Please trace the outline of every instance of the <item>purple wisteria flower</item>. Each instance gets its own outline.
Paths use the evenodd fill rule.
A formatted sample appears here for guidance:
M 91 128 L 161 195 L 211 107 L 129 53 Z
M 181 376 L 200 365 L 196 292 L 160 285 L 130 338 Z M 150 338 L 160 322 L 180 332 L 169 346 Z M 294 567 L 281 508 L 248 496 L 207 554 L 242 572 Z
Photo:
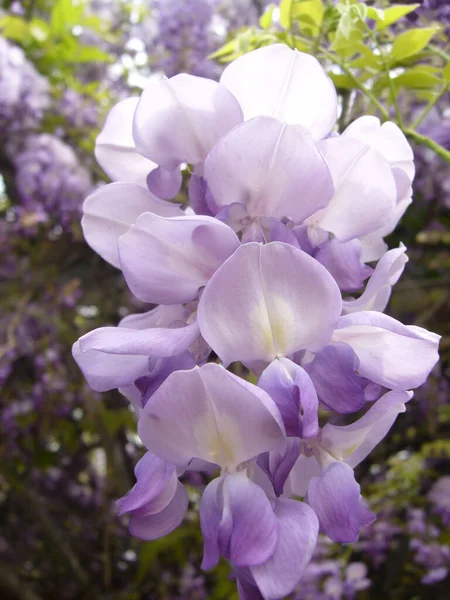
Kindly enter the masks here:
M 12 44 L 0 35 L 0 131 L 5 135 L 32 130 L 38 126 L 46 109 L 50 107 L 49 86 L 48 81 L 38 73 L 34 67 L 26 58 L 22 49 Z
M 29 136 L 25 139 L 21 151 L 12 158 L 16 169 L 16 185 L 24 207 L 29 212 L 42 212 L 63 226 L 67 225 L 80 211 L 83 199 L 92 187 L 92 182 L 89 172 L 79 161 L 72 148 L 53 135 L 44 133 Z
M 112 110 L 97 141 L 96 158 L 115 182 L 96 190 L 85 202 L 82 224 L 87 242 L 106 260 L 120 269 L 136 298 L 157 306 L 143 315 L 129 315 L 116 327 L 103 327 L 87 334 L 74 344 L 73 355 L 93 390 L 120 389 L 135 407 L 139 434 L 148 452 L 136 467 L 137 485 L 117 504 L 121 513 L 130 512 L 130 530 L 138 537 L 155 540 L 182 523 L 189 497 L 178 477 L 191 470 L 219 473 L 207 486 L 200 502 L 200 522 L 205 544 L 202 568 L 214 568 L 221 555 L 232 564 L 241 600 L 278 600 L 295 590 L 314 551 L 319 530 L 336 542 L 351 543 L 376 518 L 364 501 L 353 470 L 385 436 L 437 362 L 439 336 L 419 327 L 401 323 L 382 313 L 407 261 L 405 246 L 388 250 L 383 238 L 392 231 L 411 200 L 414 166 L 411 148 L 397 126 L 368 116 L 358 119 L 341 135 L 333 134 L 337 110 L 336 90 L 317 60 L 280 44 L 259 49 L 230 63 L 218 82 L 185 74 L 150 82 L 140 97 L 124 100 Z M 355 567 L 341 580 L 329 584 L 355 590 L 366 586 L 365 572 Z M 319 424 L 319 408 L 327 415 L 352 414 L 350 425 Z M 190 205 L 172 203 L 184 182 L 188 186 Z

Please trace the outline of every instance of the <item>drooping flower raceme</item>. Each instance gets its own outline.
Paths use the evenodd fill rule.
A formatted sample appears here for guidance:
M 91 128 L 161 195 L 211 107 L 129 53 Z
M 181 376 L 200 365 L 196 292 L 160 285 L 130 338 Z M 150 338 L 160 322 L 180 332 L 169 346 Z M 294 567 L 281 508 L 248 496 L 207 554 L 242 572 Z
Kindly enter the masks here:
M 382 313 L 407 261 L 405 246 L 388 250 L 383 239 L 395 226 L 410 201 L 414 169 L 411 149 L 399 128 L 369 116 L 358 119 L 341 135 L 334 133 L 337 109 L 336 90 L 315 58 L 277 44 L 254 51 L 227 66 L 219 83 L 184 74 L 148 84 L 141 97 L 122 101 L 112 110 L 98 139 L 96 153 L 100 164 L 115 182 L 95 191 L 85 202 L 82 226 L 89 245 L 121 271 L 135 297 L 157 306 L 143 315 L 129 315 L 116 327 L 103 327 L 87 334 L 74 344 L 74 357 L 94 391 L 118 388 L 135 405 L 139 434 L 148 451 L 136 467 L 137 484 L 118 504 L 121 513 L 130 513 L 130 532 L 144 539 L 156 539 L 182 523 L 189 497 L 179 478 L 192 469 L 218 473 L 206 488 L 200 503 L 200 522 L 205 544 L 203 568 L 212 568 L 223 555 L 234 569 L 241 599 L 277 600 L 296 588 L 313 551 L 319 530 L 337 542 L 351 542 L 376 518 L 364 501 L 353 470 L 385 436 L 412 396 L 411 390 L 423 384 L 437 360 L 438 336 L 421 328 L 401 323 Z M 354 414 L 347 426 L 319 422 L 319 408 L 327 414 Z M 184 177 L 188 177 L 189 207 L 174 203 Z M 252 374 L 257 385 L 234 373 Z

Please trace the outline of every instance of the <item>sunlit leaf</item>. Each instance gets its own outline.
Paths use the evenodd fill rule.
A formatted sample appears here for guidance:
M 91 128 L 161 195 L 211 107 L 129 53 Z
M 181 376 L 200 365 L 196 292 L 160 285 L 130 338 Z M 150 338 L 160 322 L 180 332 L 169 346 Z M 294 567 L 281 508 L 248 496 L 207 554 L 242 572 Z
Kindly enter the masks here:
M 394 61 L 401 61 L 401 60 L 415 55 L 425 48 L 433 36 L 440 29 L 437 27 L 429 27 L 427 28 L 417 28 L 411 29 L 401 34 L 395 38 L 390 55 L 390 58 Z
M 265 11 L 260 18 L 259 23 L 261 28 L 265 30 L 269 29 L 272 23 L 272 19 L 273 13 L 275 6 L 276 5 L 272 4 L 267 7 Z
M 403 87 L 413 89 L 424 89 L 436 87 L 442 84 L 442 79 L 435 73 L 440 71 L 431 67 L 423 66 L 418 66 L 407 70 L 402 74 L 393 79 L 394 83 L 397 87 Z
M 29 28 L 28 23 L 19 17 L 13 16 L 6 16 L 0 19 L 0 26 L 1 34 L 5 37 L 17 41 L 24 43 L 30 36 Z
M 293 0 L 281 0 L 280 5 L 280 23 L 282 27 L 288 30 L 292 27 L 293 12 L 292 10 L 293 6 Z
M 373 7 L 368 7 L 367 17 L 376 21 L 376 29 L 381 30 L 386 28 L 395 23 L 420 6 L 420 4 L 415 4 L 403 5 L 399 4 L 387 8 L 383 10 Z
M 318 32 L 323 21 L 324 12 L 324 8 L 322 0 L 307 0 L 295 4 L 293 10 L 293 15 L 294 19 L 298 20 L 302 23 L 306 23 L 311 26 L 311 34 L 315 36 Z

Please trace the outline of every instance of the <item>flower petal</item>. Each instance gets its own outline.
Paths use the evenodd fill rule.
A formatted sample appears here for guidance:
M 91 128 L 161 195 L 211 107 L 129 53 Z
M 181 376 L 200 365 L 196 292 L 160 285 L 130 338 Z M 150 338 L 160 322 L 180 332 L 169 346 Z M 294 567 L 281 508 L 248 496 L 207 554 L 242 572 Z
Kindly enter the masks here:
M 315 456 L 310 456 L 300 455 L 290 474 L 288 482 L 289 483 L 293 494 L 302 497 L 306 496 L 309 483 L 313 477 L 319 476 L 321 472 L 320 466 Z
M 119 237 L 127 232 L 141 214 L 146 212 L 150 212 L 167 217 L 181 216 L 183 213 L 179 205 L 166 202 L 156 197 L 145 188 L 138 184 L 117 182 L 100 187 L 87 197 L 83 205 L 83 216 L 81 222 L 84 236 L 88 244 L 103 258 L 115 266 L 119 268 L 118 243 Z
M 408 260 L 406 253 L 405 255 L 406 248 L 402 243 L 398 248 L 393 249 L 385 253 L 379 261 L 374 271 L 367 284 L 366 288 L 358 299 L 343 300 L 343 314 L 360 311 L 368 311 L 372 310 L 382 312 L 386 307 L 390 297 L 392 288 L 400 277 Z
M 295 221 L 301 221 L 327 205 L 333 195 L 334 189 L 330 173 L 320 153 L 308 132 L 294 125 L 288 126 L 270 117 L 257 117 L 238 126 L 228 133 L 216 144 L 207 157 L 204 167 L 204 178 L 218 208 L 235 203 L 246 205 L 250 217 L 274 216 L 279 218 L 288 217 Z
M 79 341 L 76 341 L 72 348 L 72 354 L 75 361 L 81 370 L 89 386 L 95 391 L 102 392 L 117 388 L 125 387 L 133 384 L 136 379 L 146 374 L 148 370 L 148 356 L 108 354 L 94 350 L 81 351 Z
M 374 514 L 366 508 L 360 493 L 360 487 L 354 477 L 353 469 L 343 462 L 334 462 L 318 477 L 314 477 L 310 482 L 308 488 L 308 503 L 317 515 L 320 525 L 320 530 L 336 542 L 349 543 L 357 540 L 360 529 L 372 523 L 376 518 Z
M 412 182 L 414 175 L 414 156 L 411 147 L 402 131 L 395 123 L 387 121 L 381 125 L 379 118 L 372 116 L 362 116 L 351 123 L 343 133 L 343 137 L 349 137 L 358 139 L 379 152 L 389 163 L 392 168 L 400 168 L 406 173 L 410 182 Z
M 178 481 L 176 491 L 171 501 L 162 511 L 148 515 L 131 516 L 129 526 L 130 533 L 134 536 L 144 540 L 154 540 L 169 534 L 179 526 L 183 520 L 187 510 L 188 504 L 188 494 L 185 487 Z
M 396 201 L 396 188 L 395 181 L 388 163 L 379 153 L 361 142 L 352 138 L 336 137 L 320 141 L 319 147 L 331 172 L 335 188 L 335 194 L 325 211 L 320 215 L 317 223 L 319 227 L 334 234 L 341 242 L 345 242 L 376 230 L 390 222 L 393 215 Z
M 119 241 L 119 252 L 122 269 L 128 285 L 135 296 L 145 302 L 165 304 L 174 304 L 188 302 L 197 298 L 200 287 L 204 286 L 214 272 L 239 246 L 239 240 L 231 228 L 216 219 L 206 216 L 163 218 L 150 213 L 141 215 L 134 226 Z
M 72 350 L 73 356 L 84 375 L 90 387 L 96 391 L 101 392 L 117 388 L 126 388 L 134 384 L 136 379 L 148 374 L 148 355 L 123 353 L 125 354 L 113 354 L 89 347 L 89 339 L 95 340 L 98 334 L 102 343 L 99 347 L 104 349 L 108 340 L 104 336 L 104 331 L 118 328 L 102 328 L 83 336 L 83 352 L 80 347 L 80 340 L 75 343 Z M 132 331 L 138 332 L 143 329 L 158 328 L 159 332 L 156 336 L 156 342 L 160 341 L 163 331 L 173 331 L 168 328 L 176 322 L 185 320 L 187 311 L 181 304 L 168 307 L 161 306 L 142 314 L 135 314 L 127 316 L 119 323 L 119 329 L 127 328 L 128 341 Z M 176 342 L 179 335 L 183 336 L 183 332 L 169 333 L 169 339 Z M 120 338 L 120 333 L 112 333 L 112 340 L 116 345 Z M 136 393 L 132 393 L 134 405 Z M 130 398 L 129 389 L 125 395 Z M 194 329 L 190 329 L 190 333 L 194 333 Z
M 285 443 L 284 430 L 281 418 L 275 404 L 264 391 L 232 374 L 217 364 L 210 363 L 188 371 L 178 371 L 171 374 L 147 403 L 140 417 L 138 431 L 145 445 L 157 455 L 177 465 L 182 465 L 194 458 L 199 458 L 231 470 L 244 461 L 252 458 L 263 452 L 275 449 L 282 451 Z
M 320 350 L 330 338 L 330 331 L 336 321 L 342 303 L 340 291 L 330 274 L 315 260 L 297 248 L 277 241 L 263 246 L 256 243 L 244 244 L 220 267 L 208 283 L 199 302 L 198 315 L 201 334 L 226 365 L 234 361 L 241 361 L 247 364 L 256 361 L 262 361 L 267 364 L 277 357 L 288 356 L 301 349 Z
M 82 352 L 96 351 L 109 354 L 123 355 L 140 355 L 159 358 L 173 356 L 186 350 L 199 336 L 198 324 L 195 322 L 187 326 L 166 328 L 155 328 L 139 330 L 122 327 L 102 327 L 86 334 L 79 339 L 79 347 Z
M 321 444 L 324 449 L 338 460 L 345 461 L 352 469 L 363 460 L 387 434 L 399 414 L 405 411 L 405 405 L 412 397 L 412 392 L 401 391 L 397 392 L 391 391 L 382 396 L 363 416 L 354 423 L 344 426 L 338 426 L 326 424 L 322 431 Z
M 272 362 L 264 371 L 258 381 L 258 386 L 269 394 L 276 404 L 281 414 L 288 436 L 307 438 L 315 437 L 318 432 L 318 400 L 315 388 L 308 373 L 301 367 L 286 358 L 280 358 Z
M 148 173 L 157 165 L 137 152 L 132 135 L 132 126 L 134 114 L 139 100 L 137 97 L 123 100 L 114 106 L 109 113 L 102 130 L 97 137 L 95 147 L 95 155 L 98 162 L 103 169 L 113 181 L 122 181 L 139 184 L 145 186 Z
M 364 390 L 366 381 L 358 374 L 359 360 L 351 347 L 342 343 L 329 345 L 314 357 L 313 361 L 306 366 L 308 372 L 316 389 L 320 402 L 327 408 L 340 413 L 349 413 L 359 411 L 366 403 Z
M 423 384 L 439 358 L 438 353 L 439 336 L 419 327 L 403 325 L 391 317 L 375 311 L 366 311 L 346 315 L 340 319 L 338 327 L 333 334 L 332 342 L 336 343 L 340 342 L 348 344 L 355 352 L 360 361 L 359 371 L 360 375 L 374 382 L 389 388 L 399 390 L 412 389 Z
M 371 268 L 361 262 L 361 244 L 358 239 L 354 239 L 347 242 L 340 242 L 335 236 L 321 244 L 313 254 L 314 258 L 327 268 L 334 278 L 339 287 L 343 291 L 351 291 L 360 289 L 363 285 L 364 280 L 372 273 Z
M 180 191 L 182 183 L 182 174 L 179 167 L 172 171 L 168 171 L 160 167 L 158 167 L 148 174 L 146 182 L 148 189 L 158 197 L 163 199 L 168 200 L 176 196 Z
M 116 501 L 116 505 L 119 510 L 119 515 L 129 512 L 135 512 L 141 509 L 145 509 L 153 500 L 159 496 L 168 485 L 175 471 L 175 467 L 152 454 L 148 451 L 137 463 L 135 469 L 135 474 L 137 481 L 133 488 L 122 498 Z M 173 495 L 169 499 L 167 503 L 172 499 Z
M 206 489 L 200 505 L 200 516 L 202 531 L 205 538 L 205 558 L 202 567 L 206 569 L 211 568 L 217 561 L 218 557 L 217 550 L 227 559 L 237 566 L 247 566 L 261 564 L 273 553 L 278 535 L 277 521 L 270 502 L 263 490 L 249 479 L 243 472 L 223 476 L 219 481 L 213 481 Z
M 296 51 L 283 44 L 275 44 L 258 49 L 240 57 L 227 66 L 221 77 L 221 83 L 231 91 L 239 102 L 243 110 L 245 120 L 262 115 L 272 116 L 288 124 L 301 125 L 309 130 L 315 141 L 324 137 L 331 131 L 335 123 L 337 112 L 337 99 L 335 87 L 320 64 L 313 56 Z
M 220 137 L 242 121 L 242 111 L 236 99 L 225 87 L 212 80 L 185 74 L 180 74 L 170 79 L 165 78 L 159 81 L 151 81 L 143 91 L 134 116 L 133 135 L 138 151 L 171 172 L 182 163 L 201 164 L 212 147 Z
M 265 600 L 277 600 L 291 593 L 299 582 L 316 546 L 319 527 L 318 520 L 313 510 L 306 504 L 293 500 L 280 498 L 276 501 L 275 512 L 278 522 L 278 539 L 273 553 L 268 560 L 261 564 L 250 568 L 253 577 Z

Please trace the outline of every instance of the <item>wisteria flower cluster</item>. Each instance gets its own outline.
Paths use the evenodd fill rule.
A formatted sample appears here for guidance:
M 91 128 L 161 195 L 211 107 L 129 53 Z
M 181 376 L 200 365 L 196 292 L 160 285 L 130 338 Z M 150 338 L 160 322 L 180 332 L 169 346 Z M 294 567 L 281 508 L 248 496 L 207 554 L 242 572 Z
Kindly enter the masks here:
M 50 106 L 49 86 L 48 81 L 38 73 L 34 67 L 26 58 L 22 49 L 10 43 L 0 35 L 0 131 L 5 135 L 35 128 L 41 120 L 45 111 Z
M 76 154 L 70 146 L 55 136 L 47 133 L 26 136 L 21 151 L 13 155 L 13 162 L 16 169 L 17 188 L 21 198 L 23 206 L 29 211 L 34 211 L 42 213 L 45 219 L 49 216 L 56 217 L 60 225 L 64 226 L 70 223 L 75 215 L 79 215 L 83 199 L 88 194 L 92 187 L 92 181 L 90 173 L 80 162 Z
M 135 406 L 140 437 L 148 450 L 136 467 L 137 484 L 118 503 L 121 513 L 130 513 L 130 533 L 149 540 L 168 534 L 184 520 L 189 496 L 179 479 L 187 470 L 220 470 L 204 491 L 199 508 L 204 544 L 203 569 L 212 569 L 221 555 L 232 564 L 241 599 L 279 599 L 295 589 L 314 551 L 319 530 L 336 542 L 353 542 L 375 516 L 364 503 L 353 470 L 384 437 L 436 363 L 439 336 L 419 327 L 405 325 L 382 313 L 407 260 L 404 246 L 388 250 L 383 238 L 392 231 L 411 200 L 414 165 L 410 147 L 397 125 L 368 116 L 357 119 L 340 135 L 334 133 L 338 102 L 334 86 L 316 59 L 280 44 L 255 50 L 229 64 L 219 82 L 184 74 L 151 82 L 139 98 L 126 99 L 113 108 L 97 141 L 96 158 L 114 182 L 97 190 L 85 200 L 82 224 L 86 240 L 105 260 L 120 268 L 131 291 L 139 299 L 157 306 L 147 313 L 126 316 L 117 327 L 100 327 L 77 340 L 72 351 L 90 386 L 98 392 L 119 388 Z M 181 189 L 187 164 L 189 207 L 170 202 Z M 331 424 L 335 414 L 356 415 L 350 425 Z

